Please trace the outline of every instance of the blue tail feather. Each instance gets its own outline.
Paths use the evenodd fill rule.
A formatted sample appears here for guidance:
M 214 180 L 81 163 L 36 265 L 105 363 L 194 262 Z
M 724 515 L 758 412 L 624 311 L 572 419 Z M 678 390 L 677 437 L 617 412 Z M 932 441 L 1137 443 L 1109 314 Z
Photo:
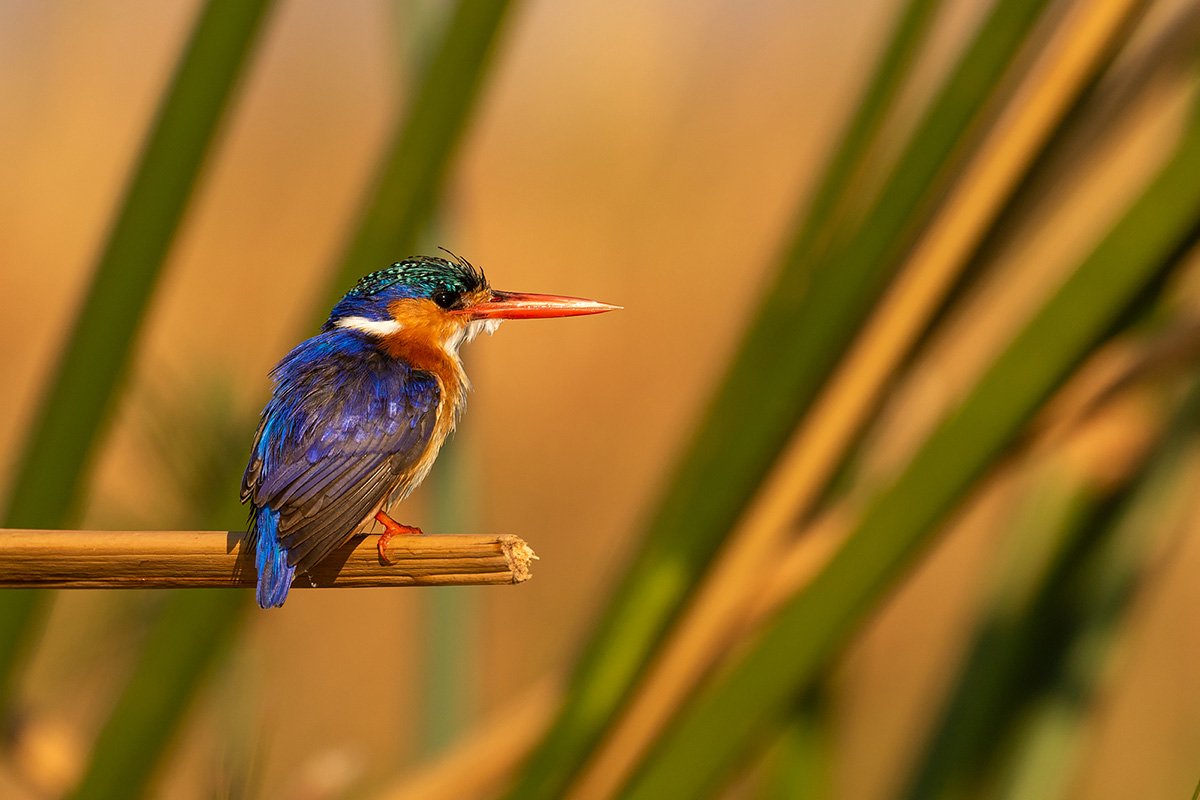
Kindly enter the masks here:
M 263 608 L 278 607 L 283 605 L 294 577 L 295 567 L 288 564 L 288 552 L 279 542 L 277 535 L 280 513 L 265 506 L 256 510 L 254 547 L 258 577 L 256 597 L 259 606 Z

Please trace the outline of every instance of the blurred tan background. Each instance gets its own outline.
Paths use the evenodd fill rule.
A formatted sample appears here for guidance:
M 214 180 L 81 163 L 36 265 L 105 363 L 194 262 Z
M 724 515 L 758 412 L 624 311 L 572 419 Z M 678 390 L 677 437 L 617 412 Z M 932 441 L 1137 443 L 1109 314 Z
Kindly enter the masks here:
M 498 288 L 586 295 L 626 306 L 621 314 L 557 323 L 511 323 L 466 354 L 475 388 L 459 435 L 477 491 L 468 501 L 480 532 L 518 532 L 540 555 L 533 582 L 511 589 L 474 590 L 477 713 L 495 709 L 566 665 L 633 543 L 630 538 L 729 352 L 787 225 L 872 61 L 895 6 L 890 0 L 542 2 L 518 6 L 500 47 L 498 69 L 462 153 L 435 241 L 482 265 Z M 415 7 L 406 3 L 282 1 L 194 203 L 151 313 L 126 399 L 97 465 L 84 526 L 155 524 L 171 513 L 143 456 L 136 397 L 148 386 L 182 397 L 226 378 L 238 407 L 253 414 L 267 396 L 267 370 L 316 320 L 307 317 L 384 137 L 403 105 Z M 137 146 L 196 9 L 195 2 L 10 2 L 0 6 L 0 304 L 8 333 L 0 361 L 0 478 L 5 482 L 49 366 L 67 327 Z M 206 796 L 227 749 L 251 749 L 265 797 L 323 796 L 312 787 L 392 774 L 423 750 L 417 719 L 422 596 L 416 591 L 295 592 L 282 611 L 256 613 L 204 701 L 162 786 L 173 797 Z M 845 760 L 837 772 L 844 797 L 880 797 L 922 722 L 990 555 L 986 531 L 965 530 L 946 544 L 852 654 L 837 686 Z M 1200 554 L 1191 542 L 1164 567 L 1160 595 L 1147 604 L 1126 658 L 1137 667 L 1114 697 L 1106 729 L 1140 728 L 1141 753 L 1099 737 L 1084 797 L 1145 797 L 1195 771 L 1200 697 L 1193 675 L 1200 652 L 1194 580 Z M 84 741 L 105 712 L 122 667 L 120 642 L 106 642 L 100 621 L 124 608 L 121 598 L 82 592 L 62 596 L 27 692 L 33 708 Z M 933 75 L 987 2 L 958 2 L 923 59 L 923 74 Z M 409 500 L 399 519 L 427 525 L 428 492 Z M 93 664 L 63 663 L 89 638 L 100 657 Z

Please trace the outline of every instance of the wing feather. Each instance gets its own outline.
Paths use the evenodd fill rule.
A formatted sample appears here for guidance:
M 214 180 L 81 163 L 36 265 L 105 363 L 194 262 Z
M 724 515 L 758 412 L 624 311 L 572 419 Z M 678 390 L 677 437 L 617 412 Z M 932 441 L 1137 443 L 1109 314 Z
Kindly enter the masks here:
M 323 514 L 307 520 L 294 531 L 280 537 L 302 571 L 311 567 L 356 532 L 356 526 L 363 522 L 386 497 L 390 489 L 388 470 L 382 469 L 367 480 L 355 485 L 341 500 L 338 505 Z
M 408 491 L 433 442 L 441 390 L 434 375 L 410 368 L 404 361 L 388 358 L 373 348 L 336 352 L 317 359 L 302 350 L 325 337 L 339 335 L 331 331 L 302 344 L 275 369 L 276 391 L 264 412 L 243 482 L 242 495 L 255 508 L 268 507 L 279 513 L 278 540 L 288 552 L 288 563 L 303 573 L 352 536 L 360 524 L 395 491 Z

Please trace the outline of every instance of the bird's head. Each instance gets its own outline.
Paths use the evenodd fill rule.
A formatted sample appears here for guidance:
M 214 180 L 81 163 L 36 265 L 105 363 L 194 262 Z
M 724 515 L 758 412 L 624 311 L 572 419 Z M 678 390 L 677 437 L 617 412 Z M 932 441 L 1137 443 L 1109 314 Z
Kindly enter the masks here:
M 482 271 L 458 256 L 453 261 L 428 255 L 407 259 L 363 277 L 336 305 L 323 329 L 349 328 L 386 340 L 402 339 L 437 346 L 454 355 L 463 341 L 469 341 L 482 331 L 493 332 L 502 320 L 560 317 L 603 313 L 620 307 L 585 299 L 553 295 L 506 292 L 492 289 Z

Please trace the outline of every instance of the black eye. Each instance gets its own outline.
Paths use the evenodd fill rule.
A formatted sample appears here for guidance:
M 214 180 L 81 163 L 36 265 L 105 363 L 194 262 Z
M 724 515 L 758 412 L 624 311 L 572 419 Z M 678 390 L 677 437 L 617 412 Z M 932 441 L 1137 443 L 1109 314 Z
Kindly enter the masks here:
M 454 307 L 458 302 L 460 298 L 460 294 L 456 292 L 448 290 L 440 290 L 433 293 L 432 298 L 433 302 L 442 308 L 448 310 Z

